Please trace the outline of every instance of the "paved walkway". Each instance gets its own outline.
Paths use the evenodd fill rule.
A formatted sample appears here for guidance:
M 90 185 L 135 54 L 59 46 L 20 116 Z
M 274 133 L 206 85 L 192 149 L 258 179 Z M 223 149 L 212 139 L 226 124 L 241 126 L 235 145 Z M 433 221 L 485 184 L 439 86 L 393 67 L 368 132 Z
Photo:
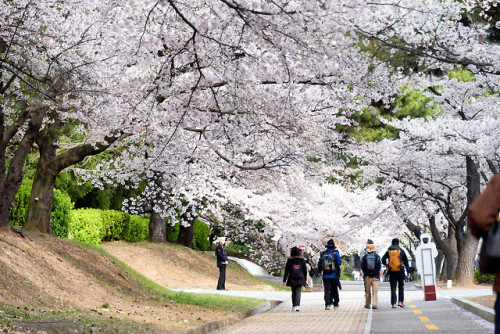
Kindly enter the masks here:
M 468 296 L 487 295 L 491 294 L 491 289 L 457 290 L 439 291 L 438 301 L 424 302 L 423 293 L 412 284 L 405 285 L 406 308 L 392 309 L 390 305 L 390 288 L 387 282 L 381 283 L 379 294 L 379 309 L 375 310 L 364 309 L 364 290 L 361 282 L 343 282 L 343 289 L 340 293 L 340 308 L 333 310 L 324 310 L 323 292 L 302 292 L 301 312 L 292 312 L 291 307 L 291 293 L 282 291 L 274 292 L 244 291 L 216 291 L 200 290 L 196 292 L 205 292 L 239 296 L 243 296 L 284 301 L 280 305 L 270 311 L 253 316 L 217 332 L 218 333 L 352 333 L 364 334 L 407 333 L 493 333 L 494 325 L 466 311 L 450 302 L 449 298 L 456 296 Z

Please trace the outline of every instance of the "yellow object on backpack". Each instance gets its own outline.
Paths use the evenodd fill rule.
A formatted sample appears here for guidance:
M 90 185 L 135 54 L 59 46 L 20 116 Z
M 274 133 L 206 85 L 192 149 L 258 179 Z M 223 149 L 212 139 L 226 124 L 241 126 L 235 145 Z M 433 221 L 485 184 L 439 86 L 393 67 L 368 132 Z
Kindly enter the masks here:
M 401 255 L 401 251 L 400 249 L 397 249 L 393 250 L 388 250 L 389 256 L 389 271 L 392 272 L 398 272 L 402 270 L 402 263 L 400 253 Z

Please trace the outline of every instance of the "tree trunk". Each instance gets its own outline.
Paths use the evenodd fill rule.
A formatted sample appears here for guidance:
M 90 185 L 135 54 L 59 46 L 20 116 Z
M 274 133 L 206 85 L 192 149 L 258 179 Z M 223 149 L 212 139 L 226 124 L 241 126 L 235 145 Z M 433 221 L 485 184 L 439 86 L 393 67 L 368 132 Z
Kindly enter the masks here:
M 149 232 L 148 241 L 150 242 L 163 243 L 167 241 L 166 228 L 166 221 L 159 213 L 155 212 L 153 212 L 150 219 L 149 226 Z
M 194 217 L 192 206 L 189 206 L 185 213 L 182 214 L 181 217 L 180 227 L 178 241 L 181 245 L 191 248 L 194 246 L 193 242 L 194 226 L 195 215 Z
M 437 256 L 435 261 L 436 263 L 436 276 L 437 280 L 440 280 L 441 276 L 441 274 L 443 271 L 443 263 L 445 256 L 442 250 L 438 249 L 438 256 Z
M 60 126 L 60 122 L 53 122 L 53 129 L 48 129 L 46 133 L 37 140 L 40 151 L 40 159 L 33 182 L 31 198 L 29 203 L 27 216 L 24 229 L 46 233 L 50 232 L 50 216 L 53 206 L 53 191 L 56 179 L 60 172 L 64 169 L 83 160 L 85 157 L 98 154 L 105 150 L 115 142 L 125 137 L 127 135 L 105 137 L 105 143 L 89 144 L 82 144 L 72 148 L 57 156 L 57 147 L 56 142 L 58 139 L 57 134 Z
M 478 244 L 478 240 L 472 237 L 472 236 L 464 220 L 462 230 L 456 232 L 461 232 L 462 244 L 459 260 L 459 267 L 457 275 L 457 284 L 465 286 L 474 284 L 474 272 L 473 264 L 477 249 Z M 478 164 L 473 161 L 471 157 L 467 156 L 466 158 L 467 180 L 467 207 L 480 195 L 480 176 Z

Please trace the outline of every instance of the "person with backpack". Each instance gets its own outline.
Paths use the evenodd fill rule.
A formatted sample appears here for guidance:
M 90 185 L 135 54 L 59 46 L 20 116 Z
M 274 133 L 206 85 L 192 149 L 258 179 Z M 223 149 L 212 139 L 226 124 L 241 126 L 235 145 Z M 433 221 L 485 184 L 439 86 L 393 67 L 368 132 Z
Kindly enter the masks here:
M 381 261 L 380 257 L 375 251 L 375 247 L 373 244 L 369 244 L 366 249 L 367 253 L 363 257 L 361 261 L 361 268 L 364 275 L 365 297 L 365 304 L 364 308 L 370 309 L 370 305 L 373 310 L 378 308 L 377 304 L 378 288 L 380 279 Z
M 392 240 L 392 244 L 382 258 L 382 262 L 387 266 L 387 271 L 389 276 L 389 280 L 391 289 L 391 300 L 392 308 L 400 307 L 404 307 L 404 284 L 405 274 L 404 269 L 405 267 L 409 276 L 409 266 L 408 259 L 404 250 L 399 247 L 399 239 L 395 238 Z M 396 287 L 398 287 L 398 296 L 396 296 Z M 396 304 L 397 300 L 399 302 Z
M 472 202 L 468 209 L 468 225 L 472 235 L 478 238 L 483 237 L 483 244 L 487 238 L 487 234 L 498 219 L 498 215 L 500 210 L 500 174 L 495 174 L 486 186 L 483 192 L 479 195 L 477 199 Z M 493 290 L 496 294 L 496 301 L 494 305 L 495 313 L 495 317 L 494 321 L 495 325 L 495 334 L 500 334 L 500 268 L 496 268 L 493 284 Z
M 339 253 L 336 249 L 333 239 L 330 239 L 326 245 L 326 250 L 321 253 L 318 265 L 318 270 L 321 274 L 323 278 L 325 310 L 329 310 L 333 307 L 335 309 L 339 307 L 339 294 L 338 290 L 340 286 L 340 272 L 341 261 Z
M 226 274 L 226 267 L 228 263 L 228 259 L 226 253 L 225 246 L 224 248 L 225 241 L 225 237 L 220 237 L 219 242 L 217 246 L 215 251 L 217 262 L 217 266 L 219 269 L 219 277 L 217 286 L 217 290 L 226 290 L 225 286 Z
M 301 291 L 302 287 L 306 285 L 306 280 L 307 272 L 306 263 L 305 259 L 301 255 L 301 250 L 297 247 L 292 247 L 291 249 L 290 256 L 287 260 L 285 266 L 285 270 L 283 278 L 283 285 L 291 287 L 292 295 L 292 311 L 300 311 L 300 307 Z

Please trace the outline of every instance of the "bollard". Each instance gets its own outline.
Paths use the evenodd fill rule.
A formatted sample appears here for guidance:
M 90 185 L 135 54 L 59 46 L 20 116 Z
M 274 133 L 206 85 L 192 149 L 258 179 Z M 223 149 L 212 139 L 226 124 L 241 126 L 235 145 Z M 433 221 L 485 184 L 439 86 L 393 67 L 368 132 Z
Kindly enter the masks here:
M 452 288 L 452 280 L 447 280 L 447 286 L 448 290 L 450 288 Z

